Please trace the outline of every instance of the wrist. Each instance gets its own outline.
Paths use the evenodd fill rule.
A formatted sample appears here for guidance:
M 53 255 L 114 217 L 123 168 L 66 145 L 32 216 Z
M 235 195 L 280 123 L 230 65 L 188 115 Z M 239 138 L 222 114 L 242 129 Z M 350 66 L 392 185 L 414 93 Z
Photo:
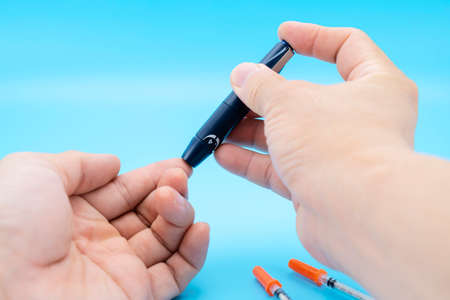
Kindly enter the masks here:
M 342 245 L 336 245 L 329 251 L 334 251 L 341 270 L 353 277 L 369 290 L 377 298 L 423 298 L 421 285 L 428 287 L 428 292 L 439 298 L 438 294 L 444 290 L 438 285 L 449 277 L 450 269 L 438 266 L 445 260 L 450 249 L 450 245 L 447 240 L 442 238 L 448 234 L 447 230 L 450 207 L 448 202 L 450 175 L 450 164 L 437 158 L 416 153 L 410 150 L 396 151 L 384 152 L 382 163 L 363 174 L 359 183 L 366 192 L 355 206 L 355 210 L 348 214 L 346 219 L 340 219 L 346 227 L 341 228 L 348 231 L 342 237 Z M 400 287 L 408 287 L 406 292 Z
M 405 177 L 405 173 L 410 172 L 408 167 L 417 157 L 414 151 L 406 147 L 385 148 L 373 149 L 354 155 L 351 163 L 346 164 L 347 173 L 352 174 L 350 180 L 340 179 L 335 183 L 338 184 L 336 201 L 340 201 L 342 208 L 340 214 L 336 214 L 336 223 L 342 224 L 341 230 L 343 230 L 341 245 L 330 251 L 335 251 L 340 269 L 364 284 L 364 277 L 369 275 L 371 284 L 377 274 L 382 274 L 390 268 L 386 263 L 386 255 L 393 255 L 385 252 L 391 241 L 397 239 L 401 233 L 394 229 L 398 214 L 402 213 L 405 203 L 398 199 L 403 197 L 398 194 L 401 179 Z M 343 191 L 340 195 L 338 191 Z
M 328 265 L 348 274 L 365 285 L 364 276 L 367 270 L 377 270 L 384 262 L 384 253 L 380 246 L 386 244 L 380 242 L 389 230 L 383 225 L 392 221 L 385 220 L 384 213 L 400 203 L 392 203 L 390 197 L 386 196 L 397 188 L 391 184 L 395 177 L 401 176 L 410 160 L 414 159 L 415 155 L 413 151 L 405 147 L 390 148 L 386 147 L 352 154 L 349 158 L 337 160 L 320 165 L 304 176 L 297 186 L 297 190 L 293 194 L 293 200 L 300 202 L 301 209 L 311 211 L 323 229 L 315 233 L 319 235 L 318 241 L 319 247 L 326 255 Z

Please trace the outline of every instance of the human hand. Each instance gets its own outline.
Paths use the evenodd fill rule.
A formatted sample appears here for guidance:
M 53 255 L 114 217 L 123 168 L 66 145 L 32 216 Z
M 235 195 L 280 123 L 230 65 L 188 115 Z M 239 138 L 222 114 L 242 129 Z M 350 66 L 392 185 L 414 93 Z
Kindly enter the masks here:
M 216 159 L 223 167 L 256 183 L 269 188 L 286 197 L 292 199 L 297 212 L 297 230 L 303 245 L 318 260 L 334 268 L 354 275 L 360 261 L 357 257 L 359 248 L 366 248 L 373 236 L 367 234 L 378 221 L 372 216 L 379 216 L 376 198 L 369 198 L 367 193 L 376 193 L 373 187 L 379 187 L 392 162 L 407 156 L 412 152 L 417 113 L 417 88 L 362 31 L 349 28 L 328 28 L 316 25 L 288 21 L 279 27 L 279 36 L 290 44 L 297 53 L 334 63 L 345 82 L 331 85 L 321 85 L 303 81 L 290 81 L 262 65 L 247 63 L 236 66 L 231 75 L 231 83 L 235 92 L 253 112 L 239 124 L 229 137 L 230 144 L 224 144 L 216 152 Z M 242 148 L 237 145 L 249 146 L 269 153 L 263 154 Z M 254 119 L 255 114 L 261 116 L 264 120 Z
M 155 163 L 119 176 L 120 163 L 116 156 L 67 152 L 60 154 L 17 153 L 0 160 L 0 261 L 0 299 L 169 299 L 178 295 L 203 266 L 209 242 L 209 226 L 203 223 L 192 224 L 194 219 L 194 211 L 187 199 L 187 180 L 192 170 L 182 160 L 176 159 Z

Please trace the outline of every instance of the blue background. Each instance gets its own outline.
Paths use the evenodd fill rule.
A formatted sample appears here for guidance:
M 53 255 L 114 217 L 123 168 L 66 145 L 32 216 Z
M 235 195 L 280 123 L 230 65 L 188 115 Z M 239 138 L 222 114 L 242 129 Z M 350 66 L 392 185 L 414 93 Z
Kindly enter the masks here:
M 229 72 L 241 61 L 258 61 L 277 40 L 276 27 L 285 20 L 297 20 L 331 26 L 354 26 L 365 30 L 406 74 L 418 83 L 420 91 L 419 119 L 416 142 L 417 150 L 450 158 L 450 1 L 198 1 L 0 1 L 0 102 L 2 137 L 0 156 L 17 151 L 58 152 L 73 149 L 90 152 L 105 152 L 117 154 L 121 158 L 124 172 L 158 160 L 179 156 L 193 134 L 219 102 L 229 91 Z M 190 183 L 191 201 L 196 208 L 197 220 L 210 222 L 212 230 L 210 252 L 204 269 L 179 299 L 264 299 L 268 297 L 253 278 L 251 272 L 254 265 L 261 265 L 282 282 L 293 299 L 345 299 L 332 291 L 318 288 L 294 274 L 287 267 L 288 259 L 295 257 L 318 266 L 299 243 L 295 231 L 295 217 L 290 202 L 223 171 L 212 158 L 197 169 Z M 309 80 L 321 83 L 335 83 L 341 81 L 334 66 L 309 58 L 296 56 L 282 72 L 288 78 Z M 343 275 L 330 272 L 353 286 L 358 285 Z

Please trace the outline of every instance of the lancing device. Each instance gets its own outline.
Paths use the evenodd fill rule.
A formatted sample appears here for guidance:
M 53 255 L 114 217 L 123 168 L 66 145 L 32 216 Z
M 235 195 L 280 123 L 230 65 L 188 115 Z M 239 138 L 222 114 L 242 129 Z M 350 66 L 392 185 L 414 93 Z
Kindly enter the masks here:
M 237 96 L 234 92 L 231 92 L 199 130 L 193 138 L 182 155 L 182 157 L 190 166 L 195 167 L 199 165 L 204 160 L 221 144 L 231 131 L 246 115 L 250 110 Z M 284 66 L 294 54 L 292 47 L 284 40 L 275 45 L 269 52 L 260 62 L 275 71 L 279 73 Z

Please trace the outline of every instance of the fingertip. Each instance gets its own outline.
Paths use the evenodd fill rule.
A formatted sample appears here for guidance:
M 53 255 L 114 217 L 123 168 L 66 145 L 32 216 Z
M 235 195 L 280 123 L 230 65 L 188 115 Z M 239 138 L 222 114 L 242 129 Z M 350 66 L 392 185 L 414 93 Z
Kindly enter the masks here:
M 254 63 L 244 62 L 235 67 L 232 71 L 230 77 L 230 79 L 232 87 L 238 90 L 242 87 L 243 87 L 249 76 L 253 73 L 257 71 L 261 68 L 259 64 Z
M 201 265 L 202 267 L 205 260 L 206 260 L 207 252 L 209 247 L 210 237 L 210 233 L 211 229 L 209 224 L 204 222 L 197 222 L 195 225 L 197 226 L 198 236 L 201 241 L 203 241 L 203 248 L 202 246 L 203 252 L 203 262 Z
M 172 211 L 175 214 L 179 213 L 179 211 L 184 211 L 186 207 L 185 199 L 177 190 L 170 186 L 161 186 L 156 189 L 153 193 L 156 201 L 156 211 L 164 216 L 171 215 Z
M 301 54 L 301 55 L 312 56 L 314 42 L 317 37 L 318 32 L 321 26 L 315 24 L 305 23 L 294 21 L 289 21 L 280 25 L 278 32 L 279 38 L 288 42 L 293 48 L 295 52 Z
M 199 231 L 200 232 L 208 236 L 209 238 L 210 232 L 210 225 L 208 223 L 204 222 L 198 222 L 196 223 Z
M 167 178 L 169 180 L 167 181 L 183 182 L 183 183 L 187 182 L 188 178 L 188 175 L 184 169 L 179 167 L 174 167 L 176 168 L 171 168 L 165 171 L 164 175 L 163 173 L 163 178 Z
M 116 174 L 118 174 L 121 168 L 121 162 L 119 157 L 113 154 L 101 154 L 104 156 L 105 160 L 107 160 L 110 164 Z
M 158 214 L 164 219 L 170 223 L 180 227 L 187 226 L 193 222 L 195 213 L 193 208 L 191 204 L 176 190 L 172 187 L 168 186 L 163 186 L 158 188 L 153 192 L 153 196 L 156 202 L 155 204 L 155 208 Z
M 173 167 L 175 168 L 170 168 L 164 171 L 159 181 L 158 186 L 159 187 L 165 186 L 169 186 L 174 189 L 183 196 L 187 198 L 188 196 L 188 175 L 184 169 L 179 167 Z
M 166 203 L 173 199 L 174 199 L 178 196 L 178 192 L 176 190 L 169 186 L 162 186 L 160 187 L 159 187 L 155 190 L 152 193 L 155 198 L 163 203 Z
M 183 167 L 182 168 L 183 172 L 184 171 L 188 178 L 190 178 L 193 173 L 193 169 L 192 166 L 189 165 L 185 160 L 181 159 Z
M 290 35 L 290 31 L 291 33 L 295 28 L 297 26 L 302 23 L 300 23 L 296 21 L 284 21 L 278 28 L 278 35 L 281 41 L 282 40 L 287 40 Z
M 208 224 L 203 222 L 198 222 L 191 226 L 191 227 L 186 234 L 184 242 L 182 245 L 180 250 L 184 257 L 189 258 L 191 264 L 195 266 L 198 270 L 201 269 L 205 262 L 209 246 L 210 228 Z
M 183 169 L 188 176 L 189 177 L 191 176 L 192 172 L 193 171 L 191 166 L 186 163 L 182 158 L 174 158 L 167 160 L 158 162 L 157 165 L 164 168 L 164 169 L 171 168 L 179 168 Z
M 277 99 L 279 92 L 282 87 L 281 83 L 285 81 L 283 77 L 266 65 L 259 63 L 242 63 L 233 69 L 230 76 L 230 80 L 233 90 L 240 99 L 250 110 L 263 117 L 266 115 L 268 109 L 272 107 L 273 101 Z
M 167 260 L 167 264 L 172 267 L 174 277 L 178 284 L 180 290 L 183 290 L 188 284 L 202 268 L 204 265 L 206 260 L 209 244 L 209 226 L 207 223 L 199 222 L 192 225 L 187 231 L 178 249 L 178 253 L 176 253 Z
M 186 161 L 181 158 L 176 158 L 178 166 L 184 170 L 188 177 L 190 177 L 193 171 L 193 169 Z

